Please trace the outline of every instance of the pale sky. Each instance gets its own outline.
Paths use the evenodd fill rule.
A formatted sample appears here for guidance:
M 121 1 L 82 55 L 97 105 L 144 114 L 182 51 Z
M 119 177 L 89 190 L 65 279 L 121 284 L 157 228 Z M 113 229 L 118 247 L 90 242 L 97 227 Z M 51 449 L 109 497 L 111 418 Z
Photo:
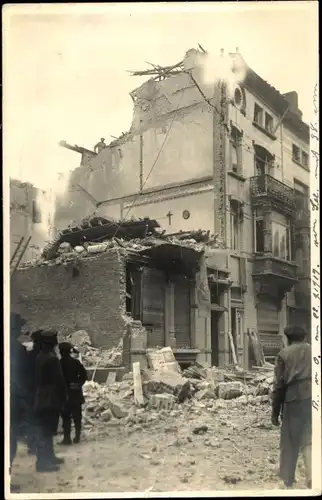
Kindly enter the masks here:
M 63 4 L 8 6 L 3 10 L 4 50 L 4 138 L 5 166 L 11 176 L 44 188 L 52 186 L 58 172 L 65 172 L 79 165 L 80 155 L 60 148 L 57 141 L 63 140 L 92 149 L 102 136 L 109 142 L 131 126 L 132 102 L 129 93 L 146 79 L 130 76 L 127 70 L 148 69 L 147 61 L 162 65 L 174 64 L 183 59 L 185 51 L 200 44 L 209 51 L 218 52 L 222 48 L 232 53 L 237 47 L 246 61 L 256 72 L 282 92 L 296 90 L 299 95 L 299 105 L 308 121 L 312 113 L 312 92 L 318 77 L 317 2 L 240 2 L 231 4 L 227 2 L 221 4 L 135 4 Z

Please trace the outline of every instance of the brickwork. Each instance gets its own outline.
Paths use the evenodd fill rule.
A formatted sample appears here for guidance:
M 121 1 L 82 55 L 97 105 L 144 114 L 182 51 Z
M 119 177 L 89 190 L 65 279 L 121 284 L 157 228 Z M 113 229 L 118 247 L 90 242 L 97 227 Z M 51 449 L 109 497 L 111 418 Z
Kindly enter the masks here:
M 125 268 L 123 256 L 115 249 L 91 258 L 80 260 L 79 275 L 74 277 L 72 271 L 72 264 L 65 266 L 59 265 L 35 267 L 19 270 L 13 278 L 11 285 L 11 310 L 21 314 L 27 321 L 27 329 L 33 329 L 44 327 L 56 328 L 61 334 L 66 335 L 80 329 L 87 330 L 92 340 L 94 346 L 99 346 L 107 349 L 115 346 L 126 333 L 126 326 L 123 316 L 125 312 Z

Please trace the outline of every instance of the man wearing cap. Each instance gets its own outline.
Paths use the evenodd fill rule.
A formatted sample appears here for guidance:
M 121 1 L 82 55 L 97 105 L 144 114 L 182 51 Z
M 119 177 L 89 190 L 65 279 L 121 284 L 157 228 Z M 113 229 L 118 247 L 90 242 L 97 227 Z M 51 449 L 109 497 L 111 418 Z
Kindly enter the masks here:
M 39 430 L 37 449 L 37 456 L 36 471 L 41 472 L 58 471 L 59 465 L 65 461 L 55 456 L 53 445 L 53 436 L 55 435 L 58 423 L 59 415 L 67 401 L 68 396 L 63 376 L 58 358 L 55 352 L 55 348 L 58 344 L 56 331 L 43 331 L 41 335 L 42 346 L 36 360 L 36 388 L 34 408 Z
M 64 436 L 64 438 L 61 444 L 68 445 L 72 443 L 71 438 L 71 420 L 73 419 L 75 427 L 75 434 L 74 443 L 79 443 L 81 434 L 82 412 L 82 405 L 85 401 L 84 398 L 82 388 L 87 379 L 87 373 L 83 365 L 79 360 L 72 357 L 71 353 L 76 351 L 74 347 L 68 342 L 61 342 L 59 346 L 61 357 L 60 361 L 64 377 L 68 390 L 68 403 L 65 407 L 62 413 Z
M 272 422 L 274 426 L 279 426 L 279 418 L 281 414 L 282 422 L 280 441 L 280 476 L 286 488 L 291 488 L 295 482 L 295 473 L 299 452 L 302 451 L 304 460 L 307 487 L 311 489 L 311 454 L 312 432 L 312 404 L 311 381 L 311 345 L 306 342 L 306 332 L 300 326 L 288 326 L 284 331 L 289 345 L 281 350 L 276 359 L 272 398 Z

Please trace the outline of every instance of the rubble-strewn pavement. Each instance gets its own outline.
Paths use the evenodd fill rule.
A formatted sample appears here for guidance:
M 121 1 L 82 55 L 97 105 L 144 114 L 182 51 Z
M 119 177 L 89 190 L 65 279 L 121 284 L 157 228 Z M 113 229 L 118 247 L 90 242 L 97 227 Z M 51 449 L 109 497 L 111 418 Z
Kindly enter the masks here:
M 276 489 L 281 487 L 278 476 L 279 430 L 270 424 L 270 393 L 272 381 L 272 371 L 269 366 L 258 373 L 252 373 L 233 370 L 203 369 L 199 367 L 180 373 L 157 374 L 150 371 L 142 372 L 142 380 L 144 400 L 142 407 L 134 407 L 132 374 L 126 374 L 123 380 L 110 386 L 87 381 L 84 388 L 86 402 L 84 406 L 84 438 L 81 444 L 65 448 L 57 445 L 59 455 L 65 457 L 66 462 L 58 473 L 36 474 L 33 457 L 29 457 L 21 444 L 13 470 L 12 481 L 21 485 L 21 493 L 37 492 L 46 493 L 146 491 L 152 491 Z M 300 458 L 298 469 L 298 488 L 305 488 L 303 464 Z M 57 435 L 57 442 L 62 438 Z

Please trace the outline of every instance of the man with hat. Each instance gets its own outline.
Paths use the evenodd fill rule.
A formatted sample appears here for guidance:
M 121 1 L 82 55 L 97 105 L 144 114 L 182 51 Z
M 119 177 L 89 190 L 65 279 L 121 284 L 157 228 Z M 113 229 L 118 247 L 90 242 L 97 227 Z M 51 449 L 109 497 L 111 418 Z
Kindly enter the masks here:
M 68 445 L 72 444 L 71 437 L 71 421 L 73 418 L 75 429 L 75 434 L 74 443 L 80 443 L 82 416 L 82 405 L 85 401 L 84 398 L 82 388 L 87 379 L 87 373 L 83 365 L 79 360 L 72 357 L 71 353 L 77 350 L 68 342 L 61 342 L 59 346 L 61 357 L 60 363 L 68 391 L 68 402 L 62 413 L 64 438 L 61 444 Z
M 288 340 L 288 346 L 282 349 L 276 359 L 272 398 L 272 422 L 274 426 L 279 426 L 279 418 L 281 414 L 282 422 L 280 441 L 280 476 L 286 488 L 291 488 L 295 482 L 295 473 L 299 452 L 302 451 L 304 459 L 307 487 L 311 489 L 311 454 L 312 432 L 312 404 L 311 381 L 311 345 L 306 342 L 306 331 L 299 326 L 290 326 L 284 329 L 284 333 Z
M 39 472 L 59 471 L 59 465 L 65 461 L 55 456 L 53 445 L 53 437 L 56 432 L 60 412 L 66 403 L 68 396 L 58 357 L 54 351 L 58 343 L 56 331 L 43 331 L 41 335 L 41 349 L 36 360 L 36 373 L 35 382 L 36 386 L 34 408 L 39 431 L 37 447 L 37 457 L 36 470 Z

